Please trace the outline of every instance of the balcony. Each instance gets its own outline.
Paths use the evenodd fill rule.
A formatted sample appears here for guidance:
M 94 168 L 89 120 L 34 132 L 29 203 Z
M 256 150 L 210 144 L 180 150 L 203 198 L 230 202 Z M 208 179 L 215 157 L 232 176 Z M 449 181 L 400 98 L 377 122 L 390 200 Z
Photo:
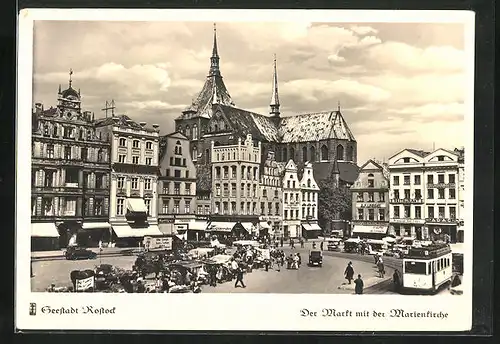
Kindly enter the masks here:
M 435 188 L 439 189 L 452 188 L 456 188 L 456 183 L 427 183 L 426 185 L 428 189 Z
M 423 204 L 424 202 L 422 198 L 411 198 L 399 199 L 393 198 L 395 199 L 390 199 L 390 203 L 399 204 Z

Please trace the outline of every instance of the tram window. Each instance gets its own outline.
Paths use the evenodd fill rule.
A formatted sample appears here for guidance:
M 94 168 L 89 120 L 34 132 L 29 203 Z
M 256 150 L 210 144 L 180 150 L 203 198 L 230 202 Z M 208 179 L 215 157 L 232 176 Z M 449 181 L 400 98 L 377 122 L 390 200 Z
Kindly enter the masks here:
M 424 262 L 420 262 L 408 261 L 410 262 L 405 262 L 405 273 L 418 274 L 425 275 L 426 273 L 426 263 Z

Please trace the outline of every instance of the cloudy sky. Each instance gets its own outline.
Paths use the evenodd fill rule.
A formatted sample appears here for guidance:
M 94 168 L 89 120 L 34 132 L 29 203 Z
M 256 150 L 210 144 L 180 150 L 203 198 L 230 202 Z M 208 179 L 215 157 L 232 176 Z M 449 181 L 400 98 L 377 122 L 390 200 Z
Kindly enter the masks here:
M 358 165 L 370 158 L 386 159 L 402 148 L 431 149 L 435 147 L 451 148 L 464 145 L 465 79 L 464 27 L 460 24 L 342 23 L 239 23 L 217 22 L 217 31 L 221 70 L 226 85 L 237 107 L 268 114 L 271 92 L 273 53 L 277 54 L 279 87 L 282 115 L 288 115 L 336 109 L 339 101 L 343 114 L 358 142 Z M 213 24 L 208 22 L 133 22 L 37 21 L 34 33 L 34 102 L 43 102 L 45 107 L 56 106 L 58 84 L 67 87 L 69 68 L 73 69 L 73 87 L 81 89 L 83 106 L 100 117 L 106 100 L 115 99 L 117 113 L 124 113 L 136 120 L 160 124 L 163 135 L 173 130 L 174 120 L 201 89 L 208 71 L 212 45 Z

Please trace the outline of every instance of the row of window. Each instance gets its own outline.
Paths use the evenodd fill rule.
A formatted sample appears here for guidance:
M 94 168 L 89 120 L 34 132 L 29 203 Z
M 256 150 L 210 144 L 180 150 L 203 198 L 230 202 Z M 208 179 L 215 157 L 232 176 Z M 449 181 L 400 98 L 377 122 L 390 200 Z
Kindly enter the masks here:
M 202 214 L 207 215 L 211 214 L 210 213 L 210 205 L 197 205 L 197 214 L 202 215 Z
M 139 178 L 135 177 L 131 177 L 133 178 L 130 178 L 130 186 L 132 190 L 138 190 L 140 189 L 140 185 Z M 118 177 L 117 180 L 117 189 L 124 189 L 128 178 L 124 177 Z M 150 178 L 144 178 L 144 190 L 152 190 L 152 179 Z
M 216 194 L 214 194 L 218 197 L 222 196 L 225 197 L 237 197 L 237 187 L 236 183 L 231 183 L 231 189 L 229 189 L 229 184 L 225 183 L 223 185 L 223 191 L 221 194 L 221 184 L 215 184 Z M 257 185 L 247 184 L 241 184 L 240 191 L 240 197 L 257 197 Z M 275 197 L 278 197 L 278 190 L 275 190 Z M 268 190 L 264 189 L 265 196 L 263 197 L 267 197 L 267 191 Z
M 240 160 L 250 162 L 258 162 L 259 160 L 259 155 L 257 154 L 248 153 L 248 154 L 243 151 L 242 151 L 239 157 L 237 157 L 236 152 L 217 152 L 216 155 L 216 161 L 221 161 Z
M 119 154 L 118 157 L 118 162 L 121 163 L 127 163 L 127 155 L 125 154 Z M 138 165 L 139 163 L 140 165 L 140 156 L 136 155 L 133 155 L 132 158 L 132 164 Z M 145 157 L 145 165 L 151 166 L 153 161 L 152 157 Z
M 132 148 L 141 148 L 141 140 L 132 140 Z M 119 138 L 119 147 L 127 147 L 127 139 L 125 138 Z M 150 141 L 146 141 L 145 144 L 145 149 L 150 150 L 154 149 L 153 148 L 153 143 Z
M 403 176 L 403 185 L 411 185 L 411 177 L 410 175 L 407 175 Z M 450 184 L 454 184 L 456 179 L 456 177 L 454 173 L 450 173 L 449 175 L 448 173 L 448 183 Z M 414 176 L 413 184 L 416 185 L 421 185 L 421 175 L 414 175 L 413 178 Z M 438 174 L 437 177 L 437 183 L 445 183 L 445 174 Z M 393 186 L 397 186 L 400 185 L 400 176 L 393 176 Z M 427 175 L 427 183 L 430 184 L 434 184 L 434 175 L 430 174 L 431 175 Z
M 214 210 L 215 214 L 234 215 L 239 214 L 239 215 L 273 215 L 280 216 L 280 203 L 274 203 L 274 210 L 273 207 L 273 203 L 268 201 L 267 208 L 267 214 L 266 214 L 265 209 L 265 203 L 261 202 L 260 214 L 257 209 L 257 202 L 241 202 L 238 210 L 236 202 L 222 202 L 222 209 L 221 206 L 221 202 L 215 202 L 215 208 Z
M 105 206 L 105 200 L 102 198 L 95 198 L 93 201 L 93 206 L 90 210 L 90 202 L 86 200 L 83 201 L 82 209 L 77 209 L 77 199 L 74 197 L 58 197 L 58 208 L 55 207 L 55 198 L 51 197 L 43 197 L 41 200 L 41 205 L 39 209 L 37 206 L 37 198 L 32 196 L 32 216 L 77 216 L 81 214 L 83 209 L 83 216 L 103 216 L 108 215 L 108 210 Z
M 117 216 L 121 216 L 125 215 L 126 211 L 125 202 L 125 198 L 117 198 L 116 213 Z M 147 215 L 150 216 L 151 212 L 151 199 L 145 199 L 144 201 L 147 212 Z
M 237 179 L 237 167 L 232 165 L 230 169 L 228 166 L 221 167 L 216 166 L 215 169 L 215 179 Z M 241 166 L 241 179 L 246 180 L 253 180 L 257 181 L 259 178 L 258 167 L 245 166 Z
M 449 189 L 437 189 L 437 199 L 446 199 L 446 190 L 448 190 L 448 199 L 456 199 L 456 191 L 453 187 Z M 403 190 L 404 194 L 404 199 L 422 199 L 421 189 L 415 189 L 414 194 L 412 194 L 410 189 Z M 427 189 L 427 199 L 435 199 L 435 190 L 431 188 L 432 189 Z M 400 190 L 394 190 L 394 199 L 400 199 Z
M 380 221 L 384 221 L 386 220 L 385 213 L 385 209 L 368 209 L 358 208 L 357 211 L 357 219 L 359 220 Z
M 45 145 L 45 154 L 43 152 L 38 153 L 35 147 L 35 143 L 33 143 L 32 150 L 33 157 L 38 157 L 52 159 L 79 160 L 87 161 L 92 162 L 108 162 L 108 156 L 103 149 L 98 149 L 97 152 L 93 149 L 89 149 L 86 147 L 70 146 L 60 145 L 48 144 Z
M 186 158 L 174 157 L 170 157 L 169 162 L 170 162 L 170 166 L 186 167 L 187 166 L 187 162 Z
M 422 206 L 414 206 L 414 212 L 411 211 L 412 206 L 407 205 L 403 206 L 395 205 L 393 209 L 394 218 L 409 218 L 422 219 Z M 440 218 L 445 218 L 456 219 L 456 206 L 448 206 L 449 212 L 448 211 L 449 216 L 447 218 L 445 212 L 446 207 L 442 206 L 438 206 L 437 217 Z M 427 206 L 427 218 L 435 218 L 436 213 L 435 210 L 436 207 L 432 206 Z
M 169 200 L 165 198 L 162 201 L 162 206 L 161 210 L 162 214 L 171 214 L 169 213 L 177 214 L 181 214 L 180 209 L 180 200 L 174 200 L 173 208 L 169 210 Z M 191 212 L 191 199 L 185 199 L 184 202 L 184 210 L 182 214 L 190 214 Z
M 177 130 L 182 133 L 188 138 L 192 140 L 197 140 L 199 136 L 198 127 L 195 123 L 192 128 L 192 130 L 188 124 L 185 128 L 179 126 Z
M 69 125 L 59 125 L 56 123 L 52 124 L 47 123 L 45 124 L 41 124 L 41 130 L 44 137 L 60 138 L 69 139 L 77 139 L 82 141 L 86 139 L 87 140 L 93 140 L 95 137 L 95 132 L 91 129 L 86 129 L 82 127 L 77 127 Z M 101 135 L 99 132 L 99 139 L 101 139 Z
M 183 178 L 182 173 L 182 171 L 177 169 L 174 169 L 173 177 L 179 178 Z M 171 175 L 170 167 L 165 170 L 165 176 L 170 177 Z M 188 170 L 186 170 L 184 174 L 185 179 L 186 178 L 190 178 L 190 171 Z
M 107 175 L 103 173 L 96 173 L 92 174 L 84 171 L 82 181 L 84 185 L 81 185 L 79 178 L 79 170 L 74 168 L 58 170 L 48 169 L 32 170 L 32 185 L 36 187 L 80 187 L 84 186 L 88 188 L 106 189 L 109 188 L 109 180 Z M 64 179 L 61 184 L 60 176 L 64 173 Z
M 192 183 L 170 182 L 163 181 L 162 188 L 162 193 L 165 194 L 181 195 L 182 194 L 187 195 L 191 195 L 193 194 L 191 190 L 192 186 Z M 181 185 L 185 186 L 184 187 L 181 194 Z M 173 183 L 173 190 L 171 187 Z
M 378 192 L 377 194 L 378 196 L 376 200 L 375 196 L 375 192 L 358 192 L 357 195 L 357 202 L 385 202 L 385 192 Z
M 302 217 L 303 219 L 310 218 L 316 218 L 317 216 L 316 211 L 316 207 L 312 206 L 313 207 L 302 207 Z M 286 210 L 285 208 L 283 216 L 284 221 L 285 220 L 289 220 L 300 219 L 300 217 L 299 210 Z

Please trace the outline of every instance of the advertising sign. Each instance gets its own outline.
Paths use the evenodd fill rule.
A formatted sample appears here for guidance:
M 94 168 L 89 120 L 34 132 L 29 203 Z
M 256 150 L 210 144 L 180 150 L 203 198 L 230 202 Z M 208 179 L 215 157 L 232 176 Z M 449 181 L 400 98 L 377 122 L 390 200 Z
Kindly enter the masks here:
M 144 245 L 145 249 L 150 251 L 153 250 L 171 250 L 172 248 L 172 238 L 170 237 L 153 237 L 147 236 L 145 237 L 144 238 Z

